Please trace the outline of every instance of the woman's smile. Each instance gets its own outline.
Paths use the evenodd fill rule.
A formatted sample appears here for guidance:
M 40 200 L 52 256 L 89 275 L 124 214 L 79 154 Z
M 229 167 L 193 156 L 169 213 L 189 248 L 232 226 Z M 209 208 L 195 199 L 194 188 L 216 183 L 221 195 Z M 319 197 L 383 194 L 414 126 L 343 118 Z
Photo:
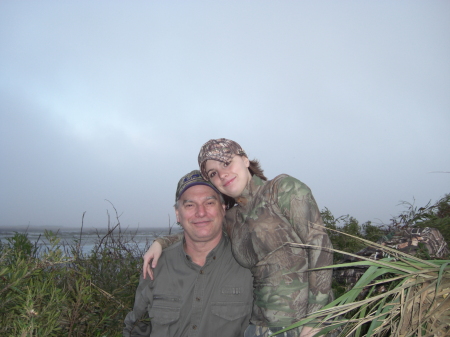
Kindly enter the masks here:
M 233 178 L 229 180 L 225 183 L 222 185 L 225 187 L 229 186 L 236 178 L 235 176 L 234 178 Z

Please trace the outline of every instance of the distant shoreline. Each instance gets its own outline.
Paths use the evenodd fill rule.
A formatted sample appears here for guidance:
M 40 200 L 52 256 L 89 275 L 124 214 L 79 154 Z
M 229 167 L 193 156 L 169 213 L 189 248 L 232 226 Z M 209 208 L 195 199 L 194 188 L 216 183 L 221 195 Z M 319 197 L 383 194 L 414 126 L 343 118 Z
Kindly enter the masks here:
M 0 233 L 11 232 L 43 232 L 46 230 L 50 230 L 54 232 L 80 232 L 81 226 L 73 227 L 75 226 L 40 226 L 24 225 L 22 226 L 0 226 Z M 120 229 L 123 232 L 168 232 L 170 228 L 166 227 L 136 227 L 138 226 L 131 227 L 127 227 L 121 226 Z M 105 227 L 101 227 L 83 226 L 83 233 L 96 232 L 106 232 L 110 229 L 115 227 L 114 226 L 109 228 Z M 172 232 L 177 232 L 181 230 L 181 227 L 177 226 L 172 226 Z M 119 229 L 117 227 L 115 231 Z

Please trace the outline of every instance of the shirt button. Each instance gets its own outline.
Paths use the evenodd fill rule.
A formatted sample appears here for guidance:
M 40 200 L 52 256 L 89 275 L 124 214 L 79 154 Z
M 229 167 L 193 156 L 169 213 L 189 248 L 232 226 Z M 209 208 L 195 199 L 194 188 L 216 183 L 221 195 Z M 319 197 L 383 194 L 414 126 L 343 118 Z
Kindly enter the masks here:
M 200 298 L 198 297 L 196 297 L 196 301 L 200 301 Z
M 204 274 L 204 271 L 202 270 L 200 270 L 200 274 Z
M 192 327 L 193 330 L 196 330 L 197 328 L 196 324 L 195 326 L 194 324 Z

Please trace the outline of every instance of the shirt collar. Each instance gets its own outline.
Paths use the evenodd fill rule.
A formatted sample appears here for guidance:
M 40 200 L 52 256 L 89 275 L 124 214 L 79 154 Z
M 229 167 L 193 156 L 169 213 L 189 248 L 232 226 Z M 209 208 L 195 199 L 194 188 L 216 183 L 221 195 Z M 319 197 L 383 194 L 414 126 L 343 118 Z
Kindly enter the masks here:
M 226 233 L 222 231 L 222 237 L 220 241 L 217 246 L 210 251 L 207 256 L 205 264 L 202 266 L 196 265 L 198 264 L 193 263 L 191 257 L 186 253 L 184 249 L 184 244 L 180 245 L 186 264 L 191 268 L 197 271 L 203 270 L 204 273 L 208 273 L 215 264 L 220 258 L 229 244 L 229 239 Z

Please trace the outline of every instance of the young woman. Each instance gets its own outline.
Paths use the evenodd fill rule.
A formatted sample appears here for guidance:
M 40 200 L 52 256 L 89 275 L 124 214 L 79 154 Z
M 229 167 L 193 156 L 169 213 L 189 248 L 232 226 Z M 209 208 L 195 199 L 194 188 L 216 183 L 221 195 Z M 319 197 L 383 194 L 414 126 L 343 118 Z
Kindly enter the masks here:
M 231 239 L 234 257 L 243 266 L 251 270 L 254 278 L 254 307 L 251 321 L 252 325 L 247 329 L 245 337 L 267 336 L 300 320 L 305 316 L 316 311 L 331 301 L 331 291 L 332 270 L 308 270 L 332 265 L 331 243 L 324 229 L 319 209 L 309 188 L 303 183 L 289 175 L 280 175 L 268 182 L 257 160 L 250 161 L 241 146 L 232 140 L 222 138 L 209 141 L 202 146 L 198 159 L 200 169 L 205 180 L 211 181 L 221 193 L 234 199 L 233 206 L 226 213 L 224 228 Z M 151 273 L 149 262 L 154 268 L 163 248 L 182 238 L 181 234 L 157 239 L 144 256 L 144 278 L 146 272 Z M 283 336 L 313 336 L 316 331 L 310 327 L 288 330 Z M 308 247 L 296 247 L 288 243 L 308 244 Z

